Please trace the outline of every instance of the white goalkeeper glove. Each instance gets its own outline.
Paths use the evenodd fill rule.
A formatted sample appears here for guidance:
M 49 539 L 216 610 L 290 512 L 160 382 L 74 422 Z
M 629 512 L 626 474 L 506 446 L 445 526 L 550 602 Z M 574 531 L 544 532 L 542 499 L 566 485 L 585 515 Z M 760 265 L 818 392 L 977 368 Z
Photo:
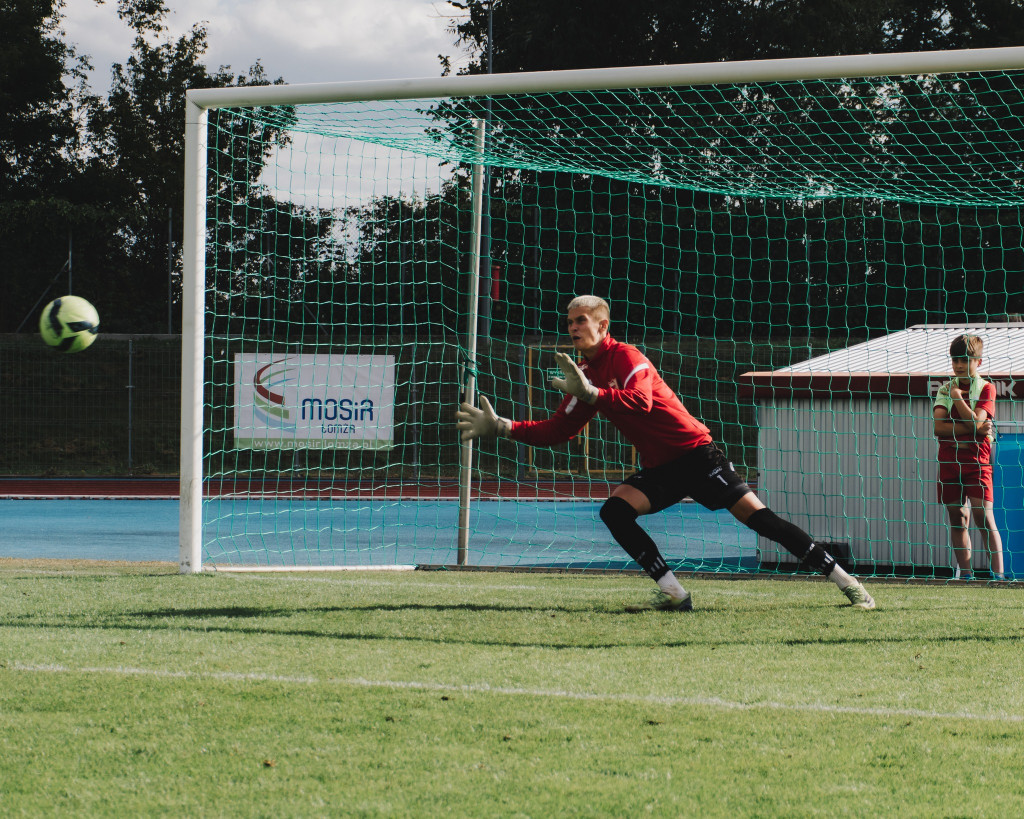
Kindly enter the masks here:
M 598 389 L 594 387 L 569 355 L 559 352 L 554 357 L 565 378 L 553 378 L 551 382 L 553 386 L 565 393 L 573 396 L 589 404 L 594 404 L 598 396 Z
M 456 414 L 456 426 L 461 432 L 461 438 L 463 442 L 472 440 L 476 438 L 494 436 L 505 437 L 510 433 L 511 421 L 496 414 L 487 398 L 480 395 L 480 408 L 474 407 L 470 404 L 463 402 Z

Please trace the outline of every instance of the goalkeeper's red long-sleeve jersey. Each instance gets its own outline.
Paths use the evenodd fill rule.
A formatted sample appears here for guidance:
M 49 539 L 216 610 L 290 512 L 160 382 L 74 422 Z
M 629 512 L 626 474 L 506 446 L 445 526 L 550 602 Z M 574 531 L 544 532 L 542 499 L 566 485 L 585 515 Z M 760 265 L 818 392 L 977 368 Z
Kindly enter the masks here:
M 605 336 L 594 356 L 579 367 L 598 391 L 597 401 L 592 406 L 572 396 L 565 396 L 554 415 L 540 421 L 513 421 L 509 437 L 532 446 L 550 446 L 567 441 L 578 433 L 598 411 L 605 416 L 636 448 L 642 465 L 648 467 L 661 465 L 677 458 L 687 451 L 712 442 L 709 429 L 692 415 L 665 382 L 652 364 L 636 347 L 615 341 L 611 336 Z

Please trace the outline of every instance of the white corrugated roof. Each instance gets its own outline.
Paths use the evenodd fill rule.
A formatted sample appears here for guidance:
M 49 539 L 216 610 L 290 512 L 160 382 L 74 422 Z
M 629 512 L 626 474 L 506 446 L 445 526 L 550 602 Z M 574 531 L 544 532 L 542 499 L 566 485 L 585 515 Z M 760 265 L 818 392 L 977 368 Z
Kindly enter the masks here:
M 827 373 L 907 373 L 936 374 L 950 371 L 949 345 L 956 336 L 967 333 L 979 336 L 984 343 L 980 372 L 1007 375 L 1024 374 L 1024 323 L 1012 323 L 919 325 L 780 369 L 774 373 L 804 372 Z

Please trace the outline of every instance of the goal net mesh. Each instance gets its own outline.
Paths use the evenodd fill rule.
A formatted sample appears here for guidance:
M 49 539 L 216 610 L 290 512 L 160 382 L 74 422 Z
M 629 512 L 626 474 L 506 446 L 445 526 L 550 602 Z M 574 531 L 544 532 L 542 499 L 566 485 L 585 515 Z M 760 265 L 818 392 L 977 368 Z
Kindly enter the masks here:
M 204 563 L 271 566 L 450 565 L 457 561 L 459 446 L 453 414 L 469 381 L 509 418 L 541 418 L 554 410 L 562 395 L 549 384 L 555 349 L 566 348 L 565 307 L 574 295 L 594 293 L 611 302 L 611 335 L 641 348 L 771 508 L 848 558 L 859 573 L 947 577 L 953 565 L 945 507 L 936 504 L 932 395 L 949 371 L 949 340 L 964 331 L 987 340 L 983 372 L 998 382 L 1005 453 L 1014 450 L 1013 423 L 1024 420 L 1013 392 L 1015 323 L 1024 307 L 1021 205 L 1024 187 L 1024 74 L 989 72 L 388 101 L 211 110 L 208 148 Z M 478 442 L 474 451 L 468 563 L 483 566 L 635 568 L 603 527 L 596 512 L 615 484 L 641 466 L 630 443 L 598 417 L 577 438 L 554 448 L 532 448 L 508 440 Z M 793 559 L 722 513 L 685 503 L 641 520 L 674 568 L 686 571 L 794 571 Z M 479 300 L 471 306 L 474 167 L 484 178 Z M 1021 540 L 1019 519 L 1002 520 L 1005 541 Z M 475 141 L 479 120 L 486 124 L 483 151 Z

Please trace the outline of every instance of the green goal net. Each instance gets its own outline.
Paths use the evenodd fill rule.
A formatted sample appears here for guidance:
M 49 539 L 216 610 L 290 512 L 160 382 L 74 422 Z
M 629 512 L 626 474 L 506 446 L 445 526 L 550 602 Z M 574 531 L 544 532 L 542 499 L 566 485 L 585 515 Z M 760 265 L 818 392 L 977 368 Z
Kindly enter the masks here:
M 998 386 L 997 505 L 1020 503 L 1021 483 L 1015 431 L 1024 421 L 1017 392 L 1024 344 L 1024 224 L 1024 72 L 1000 70 L 904 73 L 808 80 L 637 83 L 623 69 L 612 88 L 572 88 L 578 72 L 552 91 L 503 77 L 492 94 L 471 95 L 452 77 L 430 93 L 341 88 L 338 101 L 304 95 L 203 102 L 197 141 L 205 200 L 204 223 L 195 236 L 204 281 L 194 307 L 205 331 L 196 356 L 200 388 L 184 399 L 185 415 L 202 403 L 200 435 L 183 423 L 187 451 L 203 458 L 183 470 L 183 493 L 201 481 L 203 501 L 185 505 L 183 568 L 450 565 L 635 569 L 599 521 L 596 510 L 618 482 L 641 466 L 631 445 L 599 416 L 572 441 L 549 449 L 490 439 L 466 452 L 453 426 L 455 408 L 467 392 L 488 396 L 501 416 L 538 419 L 554 411 L 562 395 L 549 385 L 555 350 L 566 348 L 565 309 L 572 296 L 593 292 L 611 303 L 611 335 L 641 348 L 767 503 L 865 573 L 949 578 L 954 565 L 945 508 L 936 502 L 932 397 L 950 372 L 949 341 L 967 331 L 986 340 L 982 374 Z M 641 520 L 674 568 L 686 571 L 798 571 L 791 557 L 722 513 L 686 503 Z M 1024 543 L 1020 516 L 999 517 L 1006 550 Z M 989 566 L 981 540 L 974 550 L 979 571 Z

